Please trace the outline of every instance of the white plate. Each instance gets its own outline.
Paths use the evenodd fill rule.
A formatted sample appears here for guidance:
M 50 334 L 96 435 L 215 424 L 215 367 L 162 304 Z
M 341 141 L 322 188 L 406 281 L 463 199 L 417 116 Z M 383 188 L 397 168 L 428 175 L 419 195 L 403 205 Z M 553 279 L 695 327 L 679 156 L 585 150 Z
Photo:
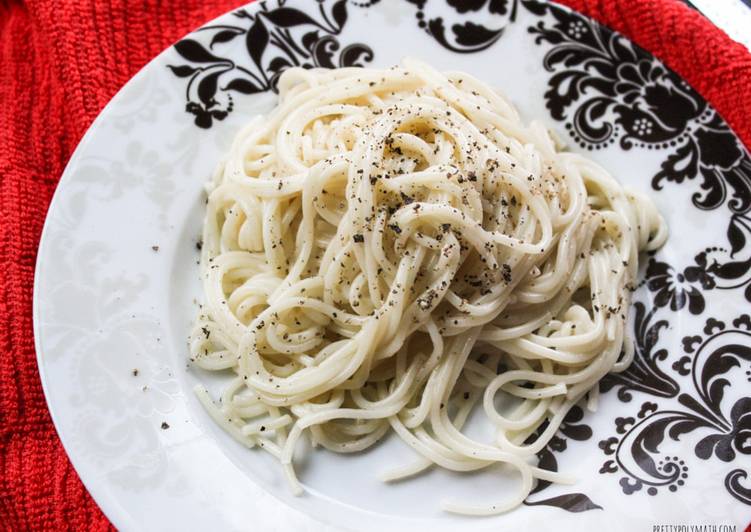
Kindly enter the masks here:
M 404 529 L 541 529 L 648 529 L 657 524 L 734 524 L 742 528 L 751 511 L 751 400 L 748 395 L 751 366 L 751 320 L 747 315 L 751 293 L 751 158 L 715 111 L 674 74 L 647 53 L 586 18 L 558 7 L 526 0 L 318 2 L 272 0 L 226 15 L 193 33 L 152 61 L 121 90 L 86 133 L 63 175 L 46 222 L 37 264 L 34 316 L 38 360 L 47 399 L 61 439 L 85 485 L 115 525 L 125 530 Z M 574 150 L 585 152 L 630 186 L 650 192 L 673 231 L 668 244 L 648 262 L 631 321 L 638 357 L 629 371 L 605 382 L 599 412 L 572 419 L 540 457 L 547 466 L 576 473 L 580 479 L 574 486 L 549 486 L 530 496 L 529 504 L 501 517 L 470 518 L 440 513 L 438 501 L 448 495 L 476 500 L 500 499 L 516 478 L 496 472 L 465 475 L 436 471 L 396 485 L 382 485 L 375 476 L 386 467 L 409 460 L 411 451 L 392 438 L 361 456 L 341 456 L 318 450 L 299 473 L 309 493 L 296 499 L 289 493 L 277 463 L 263 452 L 243 449 L 213 424 L 190 391 L 195 383 L 211 377 L 187 366 L 186 339 L 200 293 L 196 245 L 203 218 L 202 186 L 239 127 L 253 115 L 274 106 L 274 71 L 292 62 L 330 66 L 349 64 L 393 65 L 408 53 L 443 69 L 463 69 L 501 88 L 528 119 L 543 118 Z

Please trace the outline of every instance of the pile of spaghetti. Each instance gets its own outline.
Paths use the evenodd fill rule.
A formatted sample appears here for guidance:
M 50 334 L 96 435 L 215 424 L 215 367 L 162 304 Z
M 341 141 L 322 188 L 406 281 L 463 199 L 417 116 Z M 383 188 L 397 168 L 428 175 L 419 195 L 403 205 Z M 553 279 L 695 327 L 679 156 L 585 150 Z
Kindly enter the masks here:
M 559 474 L 537 467 L 535 456 L 553 436 L 570 408 L 581 400 L 595 402 L 599 379 L 629 366 L 633 353 L 624 331 L 640 250 L 658 248 L 667 236 L 664 222 L 649 199 L 625 191 L 605 170 L 577 154 L 562 152 L 541 124 L 524 125 L 515 109 L 501 95 L 465 73 L 440 73 L 417 61 L 392 69 L 287 70 L 279 80 L 280 104 L 267 116 L 254 118 L 238 135 L 229 154 L 208 185 L 208 209 L 203 236 L 202 266 L 205 300 L 190 341 L 192 364 L 207 370 L 232 372 L 234 378 L 216 403 L 202 386 L 196 392 L 216 422 L 247 447 L 259 446 L 278 457 L 295 490 L 302 490 L 292 468 L 295 446 L 304 434 L 312 444 L 341 453 L 361 452 L 392 432 L 418 453 L 416 461 L 385 473 L 386 481 L 406 477 L 432 466 L 467 472 L 502 462 L 519 470 L 519 491 L 496 503 L 483 506 L 444 502 L 447 511 L 474 514 L 500 513 L 521 504 L 538 479 L 561 481 Z M 476 441 L 461 431 L 472 409 L 481 409 L 496 431 L 492 441 Z

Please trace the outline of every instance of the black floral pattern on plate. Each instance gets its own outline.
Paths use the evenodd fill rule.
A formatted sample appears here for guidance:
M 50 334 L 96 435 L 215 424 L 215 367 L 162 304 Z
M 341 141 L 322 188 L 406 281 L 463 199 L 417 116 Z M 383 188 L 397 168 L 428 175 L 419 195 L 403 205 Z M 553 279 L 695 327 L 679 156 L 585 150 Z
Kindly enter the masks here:
M 475 53 L 489 48 L 501 38 L 507 25 L 516 21 L 519 0 L 446 0 L 442 2 L 432 2 L 428 0 L 406 0 L 417 7 L 416 16 L 418 23 L 418 27 L 422 29 L 444 48 L 456 53 Z M 451 7 L 456 17 L 431 14 L 431 7 L 444 3 Z M 463 15 L 471 14 L 475 20 L 463 20 Z M 447 25 L 451 30 L 450 34 L 447 30 Z
M 729 324 L 711 317 L 707 319 L 701 334 L 683 338 L 684 355 L 671 365 L 672 370 L 682 376 L 691 376 L 691 387 L 689 391 L 677 390 L 670 378 L 670 386 L 659 390 L 651 395 L 676 397 L 680 408 L 661 409 L 657 403 L 649 401 L 642 403 L 636 416 L 615 418 L 616 434 L 599 442 L 599 446 L 607 458 L 599 472 L 603 474 L 622 473 L 618 482 L 627 496 L 646 488 L 648 495 L 656 495 L 662 487 L 674 492 L 686 483 L 689 468 L 684 458 L 666 453 L 663 448 L 693 432 L 701 436 L 694 448 L 694 454 L 704 461 L 713 457 L 723 462 L 732 462 L 739 455 L 751 455 L 751 397 L 742 397 L 732 401 L 727 400 L 726 393 L 732 372 L 743 372 L 746 381 L 751 381 L 751 318 L 744 313 Z M 744 469 L 734 468 L 726 474 L 725 485 L 731 495 L 747 504 L 751 504 L 751 491 L 740 482 L 749 475 Z
M 544 57 L 543 66 L 551 75 L 545 95 L 547 106 L 553 118 L 563 122 L 576 142 L 585 149 L 601 149 L 618 141 L 624 150 L 639 148 L 665 151 L 666 157 L 651 184 L 659 191 L 666 181 L 679 183 L 701 177 L 701 190 L 693 196 L 694 205 L 702 209 L 714 209 L 726 203 L 734 213 L 746 213 L 751 207 L 751 158 L 738 139 L 712 107 L 682 79 L 647 52 L 620 35 L 579 14 L 543 2 L 523 0 L 524 6 L 538 16 L 552 15 L 552 23 L 544 19 L 528 29 L 538 43 L 552 45 Z
M 250 10 L 242 9 L 235 12 L 236 24 L 208 25 L 198 29 L 194 37 L 184 38 L 173 46 L 175 50 L 187 63 L 168 66 L 175 76 L 186 79 L 186 111 L 195 116 L 195 124 L 202 128 L 210 128 L 215 120 L 223 120 L 233 109 L 233 93 L 252 94 L 270 90 L 275 91 L 279 77 L 284 70 L 293 66 L 306 68 L 319 67 L 330 68 L 361 65 L 372 60 L 373 52 L 367 45 L 360 43 L 344 45 L 337 39 L 348 19 L 348 0 L 341 0 L 331 3 L 319 3 L 309 12 L 287 6 L 285 0 L 278 0 L 275 7 L 270 6 L 271 2 L 259 2 L 259 9 Z M 218 50 L 236 43 L 241 40 L 247 55 L 242 62 L 234 60 Z M 211 35 L 208 45 L 203 44 L 206 34 Z
M 552 22 L 544 20 L 529 28 L 537 43 L 552 45 L 545 55 L 543 65 L 551 73 L 545 98 L 552 117 L 565 123 L 565 127 L 580 146 L 589 150 L 605 148 L 618 140 L 623 150 L 639 149 L 658 150 L 666 154 L 660 169 L 651 179 L 654 190 L 662 190 L 666 182 L 681 183 L 701 177 L 701 187 L 692 196 L 693 205 L 703 210 L 713 210 L 725 205 L 732 212 L 727 232 L 729 251 L 713 247 L 697 256 L 696 265 L 675 276 L 676 283 L 693 282 L 691 275 L 702 275 L 707 288 L 733 289 L 746 285 L 745 297 L 751 302 L 751 256 L 739 259 L 738 255 L 745 246 L 751 229 L 751 156 L 722 119 L 688 84 L 647 52 L 616 33 L 579 14 L 542 2 L 523 0 L 523 5 L 539 16 L 552 15 Z M 675 294 L 679 298 L 696 293 L 678 290 Z M 697 309 L 699 298 L 689 296 L 688 301 Z M 682 304 L 682 299 L 674 299 L 673 304 Z

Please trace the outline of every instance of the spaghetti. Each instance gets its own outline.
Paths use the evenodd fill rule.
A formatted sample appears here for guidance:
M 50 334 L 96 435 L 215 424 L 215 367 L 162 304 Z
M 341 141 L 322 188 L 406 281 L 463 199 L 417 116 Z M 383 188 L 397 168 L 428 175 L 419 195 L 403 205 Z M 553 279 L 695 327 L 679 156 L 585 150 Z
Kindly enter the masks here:
M 190 341 L 192 363 L 201 368 L 235 374 L 217 405 L 200 385 L 196 391 L 210 414 L 229 434 L 248 447 L 260 446 L 278 458 L 296 491 L 301 491 L 292 466 L 295 445 L 305 433 L 313 445 L 344 453 L 362 451 L 393 431 L 420 455 L 417 461 L 383 475 L 388 482 L 412 475 L 434 465 L 457 471 L 479 470 L 500 462 L 516 468 L 522 477 L 518 491 L 505 500 L 485 506 L 445 502 L 447 511 L 479 515 L 501 513 L 521 504 L 539 479 L 563 482 L 563 476 L 536 466 L 534 455 L 548 443 L 571 407 L 581 400 L 596 401 L 598 381 L 609 372 L 625 370 L 634 354 L 624 332 L 630 292 L 637 274 L 639 250 L 659 248 L 668 231 L 650 200 L 625 190 L 602 168 L 577 154 L 560 151 L 548 131 L 538 123 L 525 126 L 513 106 L 486 85 L 464 73 L 440 73 L 423 63 L 407 61 L 392 69 L 287 70 L 279 81 L 280 103 L 270 115 L 253 119 L 237 136 L 229 154 L 210 181 L 201 261 L 205 300 Z M 461 430 L 474 407 L 481 408 L 496 431 L 493 442 L 474 441 Z

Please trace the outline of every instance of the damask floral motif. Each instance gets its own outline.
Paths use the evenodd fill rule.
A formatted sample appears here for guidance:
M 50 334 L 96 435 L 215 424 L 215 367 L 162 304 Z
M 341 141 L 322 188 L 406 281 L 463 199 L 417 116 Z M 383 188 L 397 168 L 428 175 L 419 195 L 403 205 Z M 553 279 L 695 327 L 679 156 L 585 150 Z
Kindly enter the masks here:
M 714 457 L 724 462 L 734 461 L 738 453 L 745 455 L 751 454 L 751 399 L 747 397 L 738 398 L 729 405 L 726 399 L 726 388 L 730 383 L 729 374 L 751 363 L 751 320 L 747 314 L 734 319 L 730 327 L 725 322 L 708 317 L 702 335 L 687 337 L 683 342 L 686 352 L 693 358 L 683 357 L 692 361 L 690 372 L 684 372 L 685 362 L 672 367 L 680 373 L 691 375 L 694 389 L 690 393 L 683 391 L 676 396 L 682 409 L 659 409 L 655 404 L 644 404 L 635 418 L 620 418 L 615 421 L 616 435 L 600 441 L 599 446 L 608 458 L 600 469 L 601 474 L 623 473 L 619 482 L 625 494 L 637 492 L 646 486 L 649 495 L 656 495 L 663 486 L 674 492 L 684 484 L 689 470 L 681 458 L 665 454 L 663 447 L 693 432 L 704 433 L 694 448 L 695 455 L 704 461 Z M 751 492 L 739 482 L 747 477 L 747 471 L 736 469 L 728 473 L 725 484 L 729 492 L 740 501 L 751 505 Z
M 746 213 L 751 207 L 751 157 L 724 121 L 687 83 L 652 56 L 620 35 L 579 14 L 543 1 L 523 0 L 522 5 L 539 16 L 552 15 L 528 29 L 538 44 L 551 44 L 542 64 L 551 73 L 545 98 L 552 117 L 563 122 L 571 135 L 580 146 L 590 150 L 604 148 L 618 140 L 623 149 L 639 148 L 664 151 L 668 154 L 651 183 L 659 191 L 666 181 L 679 183 L 701 177 L 703 185 L 693 196 L 694 205 L 702 209 L 715 209 L 726 203 L 733 212 Z
M 440 2 L 432 2 L 428 0 L 406 0 L 417 7 L 416 17 L 418 21 L 418 27 L 423 29 L 441 45 L 448 50 L 458 53 L 475 53 L 489 48 L 501 38 L 508 23 L 514 22 L 516 18 L 519 0 L 446 0 L 447 4 L 453 8 L 458 15 L 457 20 L 453 22 L 446 20 L 444 15 L 431 15 L 431 7 Z M 469 13 L 482 15 L 476 21 L 462 20 L 461 16 Z M 498 21 L 492 28 L 487 25 L 487 20 Z M 446 25 L 450 25 L 452 37 L 446 30 Z
M 715 247 L 697 255 L 697 263 L 680 272 L 667 271 L 653 282 L 663 284 L 657 304 L 669 304 L 672 310 L 682 309 L 686 304 L 692 313 L 701 314 L 705 304 L 697 286 L 704 290 L 745 288 L 745 297 L 751 303 L 751 252 L 739 257 L 751 233 L 751 156 L 715 110 L 680 77 L 647 52 L 616 33 L 579 14 L 548 2 L 533 0 L 517 0 L 509 4 L 474 0 L 467 2 L 446 1 L 461 14 L 478 13 L 477 21 L 489 19 L 483 10 L 509 16 L 508 22 L 514 22 L 519 4 L 542 20 L 527 29 L 539 45 L 550 45 L 543 59 L 543 67 L 551 73 L 545 98 L 552 117 L 563 122 L 570 135 L 583 148 L 596 151 L 618 143 L 623 150 L 640 149 L 657 150 L 666 154 L 652 181 L 653 188 L 660 191 L 667 181 L 679 184 L 699 178 L 703 181 L 691 198 L 695 206 L 705 211 L 725 206 L 732 212 L 727 232 L 729 251 Z M 425 21 L 424 11 L 429 0 L 408 0 L 418 6 L 419 24 L 446 48 L 458 52 L 473 52 L 486 49 L 497 41 L 504 30 L 491 31 L 470 20 L 452 27 L 461 46 L 446 41 L 443 19 L 439 17 Z
M 372 60 L 373 52 L 366 44 L 354 43 L 343 47 L 337 38 L 348 20 L 347 0 L 338 0 L 329 8 L 322 3 L 318 3 L 318 17 L 301 10 L 285 6 L 285 0 L 277 0 L 277 6 L 273 8 L 266 2 L 261 2 L 258 10 L 238 10 L 233 14 L 238 20 L 236 25 L 210 25 L 200 28 L 197 33 L 211 35 L 209 43 L 188 37 L 175 44 L 174 49 L 188 64 L 168 65 L 175 76 L 187 79 L 186 96 L 186 111 L 195 116 L 195 124 L 202 128 L 210 128 L 214 120 L 223 120 L 234 108 L 232 93 L 250 95 L 275 89 L 282 71 L 293 66 L 306 68 L 319 67 L 329 68 L 361 65 Z M 241 64 L 215 50 L 239 38 L 244 40 L 248 61 Z

